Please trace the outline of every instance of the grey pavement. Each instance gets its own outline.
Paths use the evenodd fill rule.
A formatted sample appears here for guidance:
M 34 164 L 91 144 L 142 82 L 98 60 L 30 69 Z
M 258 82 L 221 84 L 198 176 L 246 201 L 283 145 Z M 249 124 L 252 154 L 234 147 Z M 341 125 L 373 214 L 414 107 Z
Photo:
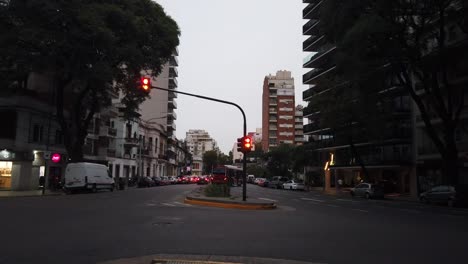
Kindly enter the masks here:
M 192 185 L 174 185 L 115 192 L 104 192 L 74 195 L 35 197 L 17 197 L 13 199 L 0 199 L 2 235 L 0 239 L 1 248 L 0 263 L 95 263 L 110 262 L 125 259 L 144 259 L 144 256 L 165 255 L 180 255 L 211 256 L 226 261 L 230 259 L 270 259 L 316 263 L 465 263 L 468 241 L 468 212 L 464 209 L 457 209 L 404 202 L 357 199 L 324 195 L 318 192 L 304 192 L 268 189 L 252 185 L 248 185 L 248 196 L 277 203 L 279 209 L 266 211 L 250 211 L 194 206 L 182 203 L 185 195 L 198 186 Z

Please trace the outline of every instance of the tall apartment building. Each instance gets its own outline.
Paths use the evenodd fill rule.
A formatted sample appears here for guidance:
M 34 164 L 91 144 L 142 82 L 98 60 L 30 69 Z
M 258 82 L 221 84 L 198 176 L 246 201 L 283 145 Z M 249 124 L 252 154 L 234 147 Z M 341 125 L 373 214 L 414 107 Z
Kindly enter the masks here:
M 270 147 L 275 147 L 281 144 L 295 144 L 295 118 L 296 114 L 295 103 L 294 78 L 291 77 L 291 71 L 277 71 L 276 75 L 269 75 L 264 78 L 263 92 L 262 97 L 262 147 L 264 151 L 269 151 Z
M 304 60 L 303 67 L 310 70 L 303 77 L 303 83 L 309 85 L 308 89 L 303 92 L 303 100 L 308 102 L 308 106 L 303 111 L 304 116 L 308 121 L 304 128 L 304 132 L 317 155 L 318 162 L 314 168 L 320 180 L 325 178 L 325 188 L 330 188 L 336 185 L 337 179 L 342 179 L 346 186 L 352 186 L 364 179 L 368 181 L 384 183 L 388 192 L 415 193 L 415 179 L 413 170 L 411 120 L 411 101 L 402 89 L 393 85 L 391 78 L 382 86 L 381 93 L 392 98 L 392 105 L 382 118 L 388 118 L 387 126 L 378 137 L 374 138 L 365 132 L 355 123 L 348 127 L 347 131 L 340 130 L 338 125 L 334 128 L 326 127 L 320 124 L 321 110 L 318 106 L 321 99 L 330 96 L 331 91 L 337 92 L 337 89 L 354 89 L 344 79 L 339 84 L 335 81 L 338 77 L 335 64 L 334 57 L 337 48 L 335 44 L 326 41 L 320 19 L 320 11 L 324 1 L 312 0 L 303 0 L 307 5 L 303 10 L 303 18 L 307 20 L 303 27 L 303 35 L 309 36 L 303 43 L 303 51 L 311 53 Z M 326 163 L 330 165 L 328 171 L 323 169 Z M 386 95 L 387 91 L 392 91 L 392 95 Z
M 203 154 L 207 151 L 215 150 L 219 151 L 216 141 L 210 137 L 209 133 L 204 130 L 200 130 L 190 129 L 186 134 L 186 142 L 187 148 L 193 159 L 192 164 L 191 171 L 192 169 L 192 174 L 197 175 L 201 175 L 203 172 Z
M 303 145 L 304 141 L 303 124 L 303 111 L 304 107 L 301 105 L 297 105 L 295 109 L 295 127 L 294 125 L 295 130 L 294 135 L 295 135 L 294 144 L 297 145 Z
M 170 175 L 177 175 L 178 165 L 176 159 L 177 151 L 176 153 L 177 140 L 175 136 L 176 125 L 175 121 L 177 117 L 175 110 L 177 107 L 176 99 L 177 97 L 177 93 L 153 89 L 150 93 L 150 98 L 145 101 L 140 107 L 140 112 L 142 121 L 148 124 L 152 124 L 157 127 L 161 127 L 167 137 L 167 142 L 164 143 L 167 147 L 164 154 L 159 156 L 158 162 L 161 164 L 165 163 L 163 174 Z M 177 79 L 178 75 L 177 65 L 178 67 L 178 50 L 176 49 L 168 63 L 164 66 L 160 75 L 152 80 L 153 83 L 159 87 L 176 91 L 178 85 Z

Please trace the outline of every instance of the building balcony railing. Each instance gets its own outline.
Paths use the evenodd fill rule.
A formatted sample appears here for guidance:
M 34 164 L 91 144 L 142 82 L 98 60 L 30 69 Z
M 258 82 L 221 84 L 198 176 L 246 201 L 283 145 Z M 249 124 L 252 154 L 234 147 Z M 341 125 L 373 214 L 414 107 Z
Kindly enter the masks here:
M 277 101 L 275 100 L 270 100 L 269 103 L 270 106 L 275 105 L 277 105 Z
M 322 45 L 325 39 L 325 36 L 317 36 L 313 35 L 311 36 L 303 42 L 303 51 L 316 52 L 318 49 L 320 45 Z
M 169 61 L 169 65 L 172 66 L 178 66 L 178 60 L 177 56 L 171 56 L 170 60 Z
M 172 99 L 168 101 L 168 104 L 169 108 L 176 109 L 177 109 L 177 104 L 175 100 L 173 99 Z
M 275 108 L 269 108 L 269 113 L 274 114 L 278 113 L 277 112 L 277 109 Z
M 171 91 L 169 92 L 168 93 L 168 99 L 174 99 L 178 97 L 177 93 Z
M 319 77 L 335 70 L 336 66 L 332 66 L 331 68 L 325 69 L 320 68 L 316 68 L 303 75 L 303 84 L 313 84 L 313 81 L 317 78 Z
M 316 54 L 312 54 L 305 58 L 304 61 L 303 68 L 316 68 L 323 65 L 321 65 L 322 62 L 326 62 L 330 57 L 336 50 L 336 46 L 335 46 L 331 44 L 327 44 L 320 47 Z
M 270 123 L 274 123 L 278 122 L 278 119 L 274 118 L 270 118 L 269 121 Z
M 320 15 L 320 8 L 319 8 L 322 1 L 316 1 L 318 2 L 311 3 L 304 8 L 303 11 L 303 19 L 317 19 Z
M 170 123 L 172 124 L 167 124 L 167 129 L 170 130 L 176 130 L 176 124 L 174 123 Z
M 312 19 L 305 24 L 303 26 L 303 35 L 321 36 L 322 35 L 318 26 L 320 22 L 321 21 Z
M 311 124 L 307 124 L 303 126 L 303 130 L 304 134 L 311 134 L 316 131 L 318 131 L 322 129 L 318 124 L 319 123 L 309 123 Z
M 303 100 L 305 101 L 309 101 L 311 97 L 315 95 L 314 87 L 310 87 L 310 88 L 304 91 L 303 92 Z M 304 114 L 305 116 L 305 113 Z
M 169 77 L 178 77 L 178 71 L 176 67 L 169 67 Z
M 304 126 L 301 124 L 296 124 L 295 127 L 295 129 L 300 129 L 301 133 Z
M 309 106 L 305 108 L 304 107 L 303 113 L 304 117 L 308 117 L 312 115 L 321 112 L 316 108 L 314 108 Z
M 168 117 L 169 118 L 175 120 L 177 119 L 177 114 L 173 111 L 171 111 L 167 113 Z
M 269 128 L 269 130 L 277 130 L 278 129 L 276 125 L 270 125 Z
M 124 145 L 128 147 L 134 147 L 139 146 L 139 142 L 138 138 L 125 138 L 124 141 Z
M 178 82 L 176 78 L 174 77 L 171 78 L 170 76 L 169 80 L 169 84 L 170 86 L 176 88 L 174 87 L 178 87 Z

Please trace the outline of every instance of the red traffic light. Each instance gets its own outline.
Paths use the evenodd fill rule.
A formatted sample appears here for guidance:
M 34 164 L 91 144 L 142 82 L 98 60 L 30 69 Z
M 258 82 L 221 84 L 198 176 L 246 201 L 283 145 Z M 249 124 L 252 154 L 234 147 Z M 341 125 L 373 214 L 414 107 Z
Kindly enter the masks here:
M 143 89 L 143 90 L 148 92 L 151 88 L 151 79 L 147 77 L 142 77 L 140 81 L 141 89 Z
M 245 153 L 250 152 L 252 149 L 253 145 L 252 138 L 248 136 L 246 136 L 242 138 L 242 151 Z
M 61 155 L 59 153 L 56 153 L 52 154 L 51 158 L 52 162 L 57 163 L 61 161 Z

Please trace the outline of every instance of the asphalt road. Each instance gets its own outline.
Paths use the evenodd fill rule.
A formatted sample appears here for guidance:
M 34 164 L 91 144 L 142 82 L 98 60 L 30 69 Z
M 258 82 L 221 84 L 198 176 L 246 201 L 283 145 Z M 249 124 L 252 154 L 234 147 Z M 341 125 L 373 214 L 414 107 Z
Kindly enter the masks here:
M 325 263 L 468 263 L 468 212 L 464 210 L 422 205 L 417 203 L 341 198 L 313 193 L 278 190 L 249 185 L 248 196 L 268 200 L 275 200 L 279 206 L 277 210 L 267 211 L 248 211 L 192 206 L 183 203 L 183 197 L 196 185 L 176 185 L 144 189 L 61 196 L 0 198 L 0 263 L 94 263 L 116 259 L 156 254 L 184 254 L 238 256 L 289 259 Z

